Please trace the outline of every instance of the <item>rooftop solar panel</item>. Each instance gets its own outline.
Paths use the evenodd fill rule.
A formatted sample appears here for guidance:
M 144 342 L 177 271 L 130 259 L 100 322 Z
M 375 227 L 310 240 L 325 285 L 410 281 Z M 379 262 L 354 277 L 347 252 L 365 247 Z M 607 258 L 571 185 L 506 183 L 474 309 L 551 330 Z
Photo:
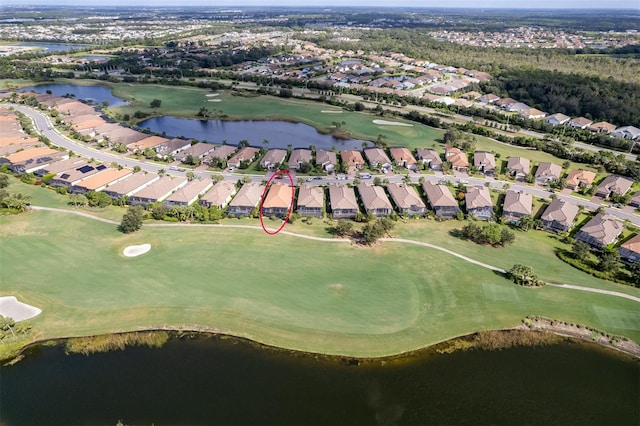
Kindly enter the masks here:
M 77 169 L 76 170 L 84 174 L 85 173 L 86 173 L 93 170 L 94 169 L 93 167 L 89 165 L 86 165 Z
M 104 165 L 98 165 L 96 169 L 101 171 L 102 170 L 106 169 L 108 167 Z
M 62 179 L 67 179 L 70 175 L 66 173 L 64 174 L 63 174 L 59 177 Z

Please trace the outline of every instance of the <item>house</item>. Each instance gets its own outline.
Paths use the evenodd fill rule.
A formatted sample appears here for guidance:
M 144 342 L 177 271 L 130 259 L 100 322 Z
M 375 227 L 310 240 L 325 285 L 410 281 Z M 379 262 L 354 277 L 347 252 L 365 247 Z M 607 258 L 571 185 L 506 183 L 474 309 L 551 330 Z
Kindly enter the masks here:
M 613 244 L 622 231 L 624 226 L 622 222 L 618 220 L 615 216 L 607 214 L 598 213 L 586 224 L 581 228 L 575 236 L 576 240 L 585 242 L 594 248 L 601 249 L 610 244 Z
M 262 205 L 262 212 L 264 216 L 272 216 L 285 217 L 292 205 L 296 189 L 289 184 L 277 183 L 271 184 Z
M 459 149 L 454 147 L 450 147 L 445 149 L 445 160 L 450 163 L 453 170 L 464 172 L 468 171 L 469 164 L 467 156 L 464 152 Z
M 496 163 L 495 157 L 492 152 L 482 151 L 474 151 L 474 166 L 480 171 L 486 175 L 493 175 L 495 171 Z
M 385 192 L 383 187 L 370 185 L 371 184 L 361 183 L 357 187 L 360 198 L 364 207 L 367 212 L 379 217 L 382 216 L 387 216 L 393 212 L 393 208 Z
M 494 102 L 495 105 L 500 107 L 503 108 L 511 104 L 515 104 L 519 102 L 509 97 L 507 98 L 503 98 L 498 100 Z
M 302 216 L 307 216 L 322 217 L 324 209 L 324 192 L 323 187 L 307 185 L 303 185 L 299 188 L 297 200 L 297 207 L 296 212 Z
M 573 118 L 568 121 L 567 123 L 570 127 L 582 129 L 586 129 L 588 126 L 592 124 L 592 120 L 582 117 L 576 117 L 578 118 Z
M 383 149 L 379 148 L 368 148 L 364 150 L 364 154 L 372 169 L 389 169 L 391 166 L 391 161 Z
M 337 157 L 336 152 L 320 149 L 316 151 L 316 164 L 321 166 L 327 173 L 332 173 L 334 170 L 337 163 Z
M 418 158 L 423 164 L 427 163 L 431 169 L 436 170 L 442 170 L 442 161 L 439 154 L 434 150 L 432 149 L 418 148 L 416 152 Z
M 213 182 L 209 179 L 193 179 L 185 185 L 171 194 L 164 202 L 165 205 L 170 206 L 186 206 L 190 205 L 197 200 L 199 196 L 205 193 L 213 186 Z
M 124 179 L 132 175 L 133 171 L 129 169 L 108 168 L 98 173 L 91 176 L 69 187 L 67 192 L 74 194 L 83 194 L 92 191 L 102 191 L 107 185 L 115 183 Z
M 506 191 L 506 193 L 503 205 L 503 217 L 506 223 L 517 223 L 523 216 L 532 216 L 532 195 L 530 194 L 512 190 Z
M 640 234 L 633 237 L 624 243 L 619 246 L 618 251 L 620 256 L 625 262 L 634 263 L 640 263 Z
M 517 112 L 519 113 L 523 111 L 527 111 L 531 109 L 531 107 L 526 104 L 519 102 L 515 102 L 517 103 L 512 103 L 507 105 L 503 107 L 503 109 L 509 112 Z
M 156 151 L 158 157 L 165 159 L 169 156 L 174 156 L 181 151 L 185 150 L 191 147 L 191 142 L 192 141 L 178 138 L 174 138 L 162 144 L 158 145 L 154 148 Z
M 510 175 L 514 176 L 516 180 L 523 181 L 530 172 L 530 159 L 523 157 L 509 157 L 507 164 L 507 169 Z
M 193 159 L 198 158 L 202 160 L 209 154 L 213 152 L 216 148 L 216 146 L 211 144 L 205 143 L 196 143 L 185 149 L 179 152 L 174 155 L 174 160 L 182 162 L 185 162 L 189 156 Z
M 413 186 L 400 183 L 390 183 L 387 185 L 387 189 L 400 213 L 411 216 L 422 215 L 426 214 L 426 206 L 422 199 L 421 199 Z
M 559 233 L 569 231 L 579 211 L 578 205 L 573 204 L 563 201 L 556 197 L 545 210 L 540 218 L 543 224 L 543 226 L 547 231 Z
M 227 210 L 227 215 L 232 216 L 249 216 L 258 205 L 261 199 L 264 189 L 262 186 L 254 182 L 250 182 L 243 185 L 228 205 Z
M 164 176 L 159 179 L 130 195 L 127 200 L 127 204 L 132 205 L 146 205 L 161 201 L 162 201 L 176 191 L 184 186 L 188 183 L 187 179 L 183 177 L 176 177 Z
M 640 192 L 638 192 L 633 195 L 629 204 L 629 205 L 633 207 L 640 208 Z
M 640 139 L 640 129 L 633 126 L 626 126 L 615 129 L 611 132 L 611 136 L 618 138 L 630 139 L 632 140 L 636 139 Z
M 47 182 L 49 186 L 56 187 L 66 187 L 74 185 L 83 180 L 107 168 L 106 165 L 94 165 L 83 163 L 72 169 L 67 170 L 51 179 Z
M 492 104 L 499 100 L 501 98 L 500 97 L 494 94 L 485 94 L 478 98 L 478 101 L 482 103 Z
M 47 175 L 55 175 L 74 168 L 84 163 L 84 159 L 77 157 L 71 157 L 64 160 L 60 160 L 52 163 L 44 167 L 33 172 L 35 176 L 42 178 Z
M 208 208 L 215 206 L 219 208 L 225 208 L 237 191 L 236 185 L 230 181 L 221 180 L 213 185 L 213 187 L 200 198 L 199 203 L 202 207 Z
M 518 113 L 521 117 L 533 120 L 540 119 L 544 118 L 546 115 L 546 113 L 542 111 L 535 108 L 529 108 L 531 109 L 523 110 L 519 111 Z
M 260 162 L 261 166 L 269 170 L 273 170 L 280 165 L 284 163 L 287 153 L 287 151 L 283 149 L 269 149 L 263 157 Z
M 69 158 L 69 154 L 64 151 L 60 151 L 43 146 L 26 149 L 12 153 L 3 158 L 0 158 L 0 165 L 8 163 L 8 169 L 17 174 L 29 173 L 45 167 L 55 162 Z
M 609 133 L 613 132 L 616 128 L 616 126 L 610 123 L 603 121 L 595 123 L 594 123 L 589 126 L 588 127 L 589 130 L 593 132 L 600 133 Z
M 355 218 L 359 210 L 355 195 L 353 188 L 347 186 L 334 184 L 329 184 L 329 200 L 333 219 L 351 218 Z
M 203 159 L 203 163 L 210 165 L 216 165 L 221 164 L 218 162 L 222 162 L 222 168 L 225 164 L 225 160 L 234 153 L 235 153 L 237 148 L 233 146 L 229 145 L 222 145 L 214 147 L 216 148 L 211 152 Z
M 154 173 L 146 173 L 138 172 L 140 173 L 135 173 L 120 181 L 110 184 L 102 191 L 110 196 L 113 200 L 117 200 L 129 196 L 158 180 L 160 176 Z
M 364 160 L 360 152 L 355 150 L 341 150 L 340 152 L 341 160 L 345 168 L 353 171 L 354 170 L 360 169 L 364 167 Z
M 542 162 L 544 163 L 540 163 L 536 171 L 535 176 L 536 181 L 545 184 L 550 182 L 554 182 L 560 179 L 562 171 L 561 166 L 556 164 L 547 162 Z
M 227 161 L 227 166 L 232 167 L 240 167 L 240 164 L 244 162 L 247 163 L 251 163 L 260 150 L 256 148 L 252 147 L 244 147 L 239 150 L 234 156 Z
M 596 177 L 596 173 L 591 171 L 585 170 L 579 169 L 581 170 L 572 170 L 568 175 L 566 179 L 566 187 L 575 190 L 581 187 L 589 188 L 593 183 Z
M 457 202 L 449 189 L 446 185 L 438 185 L 428 182 L 424 182 L 422 186 L 424 191 L 431 206 L 435 212 L 435 215 L 442 218 L 455 218 L 461 211 Z
M 489 190 L 486 186 L 473 186 L 467 188 L 465 198 L 467 213 L 477 219 L 486 220 L 490 219 L 493 215 L 493 204 Z
M 391 157 L 396 165 L 397 166 L 401 166 L 409 170 L 415 170 L 417 166 L 417 162 L 416 160 L 408 149 L 404 147 L 391 147 L 390 150 Z
M 570 119 L 570 117 L 565 115 L 561 113 L 557 113 L 548 116 L 544 118 L 544 121 L 553 126 L 555 126 L 567 123 Z
M 308 149 L 294 149 L 291 154 L 288 163 L 290 169 L 298 171 L 302 163 L 311 163 L 312 155 L 312 151 Z
M 628 178 L 617 175 L 609 175 L 599 184 L 597 190 L 596 195 L 604 199 L 608 199 L 613 195 L 617 195 L 621 196 L 627 193 L 631 188 L 634 182 L 634 181 Z

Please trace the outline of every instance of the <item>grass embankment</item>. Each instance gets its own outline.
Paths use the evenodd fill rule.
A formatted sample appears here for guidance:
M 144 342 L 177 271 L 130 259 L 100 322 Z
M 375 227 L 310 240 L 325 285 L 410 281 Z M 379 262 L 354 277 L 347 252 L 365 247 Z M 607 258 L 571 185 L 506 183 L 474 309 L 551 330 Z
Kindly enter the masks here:
M 33 330 L 42 339 L 153 329 L 185 329 L 225 333 L 284 348 L 323 353 L 370 357 L 401 353 L 474 332 L 515 327 L 526 315 L 539 315 L 589 326 L 640 341 L 640 323 L 637 317 L 637 302 L 609 296 L 550 287 L 534 290 L 518 287 L 502 276 L 435 250 L 389 242 L 367 250 L 344 243 L 319 242 L 283 235 L 271 237 L 259 230 L 212 227 L 147 227 L 133 235 L 119 234 L 113 226 L 85 218 L 50 212 L 32 212 L 24 215 L 2 217 L 0 254 L 3 291 L 42 309 L 43 313 L 32 320 Z M 509 263 L 504 259 L 511 250 L 477 248 L 448 236 L 428 237 L 435 228 L 421 228 L 400 225 L 397 234 L 411 232 L 414 240 L 426 233 L 426 240 L 436 244 L 439 238 L 455 248 L 457 244 L 488 263 Z M 620 287 L 587 276 L 556 259 L 566 277 L 591 279 L 591 285 L 621 291 Z M 152 251 L 135 259 L 121 256 L 124 246 L 150 242 Z M 541 257 L 554 255 L 541 241 L 526 252 L 527 264 L 535 263 L 531 252 Z M 548 272 L 533 265 L 542 275 Z M 625 289 L 637 295 L 636 289 Z
M 169 333 L 162 331 L 149 331 L 147 332 L 138 332 L 92 336 L 73 338 L 66 341 L 65 346 L 66 353 L 78 353 L 86 355 L 94 353 L 106 352 L 116 350 L 123 350 L 127 347 L 136 346 L 161 347 L 169 340 Z

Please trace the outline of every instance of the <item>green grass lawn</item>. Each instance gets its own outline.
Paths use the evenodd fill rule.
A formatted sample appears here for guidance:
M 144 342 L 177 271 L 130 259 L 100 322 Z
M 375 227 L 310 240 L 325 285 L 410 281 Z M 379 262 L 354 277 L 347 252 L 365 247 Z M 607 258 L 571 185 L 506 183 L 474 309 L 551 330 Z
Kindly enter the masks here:
M 621 298 L 548 287 L 533 290 L 517 287 L 500 275 L 432 249 L 388 242 L 373 248 L 358 248 L 346 243 L 317 242 L 284 235 L 268 236 L 260 230 L 192 227 L 146 228 L 133 235 L 120 234 L 113 225 L 65 214 L 40 211 L 23 215 L 0 217 L 0 279 L 4 294 L 14 294 L 21 300 L 44 309 L 42 314 L 32 320 L 34 331 L 42 338 L 86 335 L 169 326 L 220 331 L 277 346 L 308 351 L 359 356 L 379 356 L 403 352 L 476 331 L 516 326 L 526 315 L 541 315 L 594 327 L 640 340 L 636 303 Z M 510 266 L 517 255 L 508 250 L 474 248 L 468 243 L 449 238 L 450 248 L 462 248 L 478 259 L 500 266 Z M 121 254 L 124 246 L 150 242 L 153 250 L 137 258 L 126 258 Z M 531 257 L 538 247 L 519 247 L 517 241 L 513 251 L 528 255 L 527 262 L 545 276 L 548 272 Z M 416 239 L 434 230 L 413 229 L 409 224 L 396 233 Z M 581 275 L 594 286 L 620 290 L 617 286 Z M 563 269 L 546 259 L 549 268 Z M 436 242 L 432 235 L 424 240 Z

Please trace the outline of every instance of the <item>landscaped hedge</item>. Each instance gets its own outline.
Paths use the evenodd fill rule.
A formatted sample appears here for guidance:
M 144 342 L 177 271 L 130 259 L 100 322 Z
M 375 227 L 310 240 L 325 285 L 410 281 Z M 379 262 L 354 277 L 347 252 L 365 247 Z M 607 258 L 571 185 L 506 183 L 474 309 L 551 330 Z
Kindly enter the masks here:
M 574 267 L 595 277 L 606 280 L 615 282 L 621 284 L 630 285 L 636 287 L 640 287 L 640 285 L 632 281 L 630 276 L 624 272 L 620 272 L 616 274 L 606 273 L 593 268 L 590 266 L 573 257 L 571 253 L 565 250 L 558 249 L 556 252 L 557 257 L 566 263 Z

